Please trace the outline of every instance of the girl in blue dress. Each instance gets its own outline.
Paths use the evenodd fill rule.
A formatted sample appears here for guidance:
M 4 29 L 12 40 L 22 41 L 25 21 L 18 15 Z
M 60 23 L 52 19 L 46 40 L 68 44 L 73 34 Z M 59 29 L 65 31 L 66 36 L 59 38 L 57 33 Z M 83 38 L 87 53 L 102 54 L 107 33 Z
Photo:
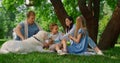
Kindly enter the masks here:
M 82 19 L 82 17 L 78 17 L 76 20 L 76 26 L 75 31 L 73 36 L 71 35 L 69 35 L 69 38 L 72 42 L 73 43 L 69 46 L 67 48 L 68 53 L 75 54 L 81 54 L 87 51 L 88 43 L 88 34 L 87 30 L 85 26 L 85 23 Z

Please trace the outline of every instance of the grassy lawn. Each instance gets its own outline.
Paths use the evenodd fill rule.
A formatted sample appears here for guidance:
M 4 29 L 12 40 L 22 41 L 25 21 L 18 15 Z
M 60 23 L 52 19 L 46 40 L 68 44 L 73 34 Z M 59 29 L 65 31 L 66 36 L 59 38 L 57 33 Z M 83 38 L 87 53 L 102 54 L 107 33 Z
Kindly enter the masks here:
M 117 44 L 115 48 L 105 51 L 104 52 L 105 55 L 103 56 L 93 55 L 95 56 L 84 56 L 72 55 L 68 55 L 60 56 L 55 53 L 40 53 L 36 52 L 27 54 L 12 54 L 14 53 L 6 54 L 0 54 L 0 63 L 120 63 L 120 45 Z M 0 45 L 5 41 L 3 40 L 2 42 L 0 39 Z

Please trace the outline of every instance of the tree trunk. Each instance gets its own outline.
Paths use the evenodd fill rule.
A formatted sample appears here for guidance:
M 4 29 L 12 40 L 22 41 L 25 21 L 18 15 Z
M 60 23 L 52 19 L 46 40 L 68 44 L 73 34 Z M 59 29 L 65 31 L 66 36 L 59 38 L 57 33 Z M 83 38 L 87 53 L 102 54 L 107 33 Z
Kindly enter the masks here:
M 93 13 L 94 11 L 93 16 L 95 20 L 94 23 L 96 24 L 94 26 L 95 30 L 94 28 L 95 32 L 96 33 L 92 33 L 95 34 L 96 43 L 97 41 L 98 29 L 99 24 L 98 26 L 99 19 L 100 7 L 100 0 L 93 0 L 93 6 L 94 4 L 93 9 Z
M 54 7 L 54 9 L 58 18 L 60 21 L 60 22 L 64 28 L 65 30 L 65 19 L 68 15 L 64 8 L 62 3 L 61 0 L 50 0 L 52 4 Z
M 94 9 L 93 9 L 94 11 L 90 11 L 90 9 L 86 6 L 86 0 L 78 0 L 78 5 L 79 5 L 79 8 L 82 14 L 85 18 L 86 19 L 86 26 L 87 26 L 88 31 L 91 38 L 97 43 L 97 34 L 98 34 L 98 20 L 99 20 L 99 15 L 97 14 L 96 16 L 95 13 L 97 13 L 96 10 L 98 10 L 98 9 L 96 9 L 97 7 L 99 8 L 99 6 L 96 5 L 94 2 L 95 5 L 96 5 L 96 7 L 94 7 Z M 92 1 L 92 0 L 89 0 Z M 99 1 L 98 2 L 99 3 Z M 95 2 L 96 2 L 96 1 Z M 90 4 L 91 4 L 91 3 Z M 97 17 L 96 17 L 97 16 Z
M 113 13 L 112 17 L 104 31 L 99 41 L 99 45 L 98 45 L 100 49 L 104 49 L 102 50 L 108 49 L 114 47 L 115 44 L 120 33 L 120 0 L 118 2 L 118 4 Z
M 88 0 L 88 7 L 89 11 L 92 11 L 93 10 L 92 6 L 93 0 Z

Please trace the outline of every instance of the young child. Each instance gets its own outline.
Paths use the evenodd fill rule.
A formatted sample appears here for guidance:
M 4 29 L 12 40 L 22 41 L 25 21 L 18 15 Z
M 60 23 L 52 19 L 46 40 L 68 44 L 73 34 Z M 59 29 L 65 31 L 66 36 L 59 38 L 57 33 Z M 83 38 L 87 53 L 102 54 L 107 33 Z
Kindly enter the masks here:
M 50 28 L 50 38 L 54 41 L 52 42 L 54 43 L 49 45 L 49 50 L 54 51 L 55 51 L 55 48 L 59 46 L 59 47 L 63 48 L 63 51 L 66 51 L 66 42 L 62 42 L 61 39 L 63 35 L 61 32 L 58 32 L 58 25 L 53 23 L 54 24 L 51 24 L 49 28 Z M 57 53 L 61 54 L 62 52 L 62 50 L 58 50 Z M 47 44 L 47 46 L 48 46 L 48 45 Z

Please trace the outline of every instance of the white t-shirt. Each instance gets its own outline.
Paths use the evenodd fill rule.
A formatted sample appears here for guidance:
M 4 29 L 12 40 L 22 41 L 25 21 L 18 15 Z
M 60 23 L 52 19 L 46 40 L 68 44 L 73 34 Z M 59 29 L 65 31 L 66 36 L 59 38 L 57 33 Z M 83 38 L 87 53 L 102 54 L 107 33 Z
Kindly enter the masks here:
M 50 33 L 50 37 L 54 40 L 54 43 L 60 43 L 61 39 L 62 39 L 63 35 L 61 32 L 57 32 L 59 33 L 53 35 L 53 34 Z
M 71 30 L 62 37 L 62 39 L 64 39 L 69 40 L 68 36 L 71 35 L 73 36 L 74 34 L 75 28 L 75 24 L 74 24 Z

